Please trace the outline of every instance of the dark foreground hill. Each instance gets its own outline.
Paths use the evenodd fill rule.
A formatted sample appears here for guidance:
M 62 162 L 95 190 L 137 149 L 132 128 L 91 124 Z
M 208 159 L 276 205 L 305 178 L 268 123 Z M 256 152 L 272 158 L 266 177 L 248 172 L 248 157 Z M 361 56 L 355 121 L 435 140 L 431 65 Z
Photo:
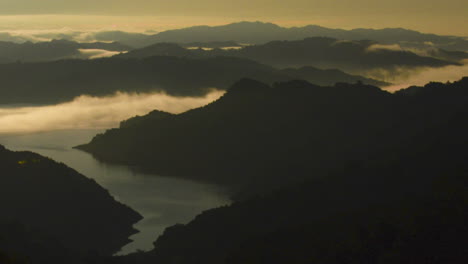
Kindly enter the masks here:
M 141 219 L 140 215 L 128 207 L 114 200 L 109 193 L 94 181 L 89 179 L 63 164 L 57 163 L 49 159 L 30 152 L 12 152 L 0 145 L 0 256 L 7 254 L 27 263 L 66 263 L 63 258 L 77 258 L 91 254 L 106 255 L 111 255 L 117 252 L 125 245 L 130 242 L 129 236 L 137 232 L 132 226 Z
M 297 79 L 305 79 L 321 85 L 330 85 L 340 81 L 362 82 L 379 86 L 388 85 L 386 83 L 358 76 L 350 75 L 340 71 L 325 71 L 311 68 L 283 71 L 245 59 L 222 57 L 204 58 L 200 59 L 162 56 L 137 59 L 126 59 L 112 58 L 92 60 L 66 60 L 43 63 L 17 63 L 0 65 L 0 78 L 3 82 L 0 86 L 0 104 L 44 104 L 68 101 L 83 94 L 97 96 L 111 95 L 118 91 L 125 92 L 151 92 L 162 91 L 171 95 L 182 96 L 202 96 L 214 88 L 225 90 L 235 81 L 245 77 L 258 79 L 268 83 Z
M 289 170 L 281 171 L 283 184 L 279 191 L 254 197 L 228 206 L 204 212 L 187 225 L 176 225 L 168 229 L 157 240 L 153 251 L 116 258 L 100 259 L 94 263 L 131 263 L 192 264 L 196 263 L 219 264 L 325 263 L 329 264 L 348 263 L 384 263 L 388 264 L 437 263 L 463 264 L 468 261 L 466 246 L 468 233 L 468 165 L 466 158 L 468 123 L 468 78 L 452 84 L 431 83 L 423 87 L 414 87 L 393 95 L 382 93 L 370 87 L 323 88 L 296 83 L 295 105 L 300 105 L 298 98 L 306 97 L 304 89 L 301 94 L 299 88 L 316 90 L 305 101 L 312 101 L 322 109 L 330 102 L 339 110 L 341 105 L 350 112 L 357 111 L 340 101 L 337 95 L 324 99 L 327 90 L 359 92 L 364 101 L 390 102 L 384 108 L 394 105 L 389 111 L 393 113 L 402 108 L 393 119 L 376 108 L 377 103 L 366 105 L 368 115 L 362 115 L 363 123 L 351 122 L 343 133 L 350 145 L 360 138 L 355 133 L 365 123 L 381 119 L 381 139 L 358 148 L 374 149 L 375 155 L 362 156 L 352 154 L 344 166 L 336 162 L 334 170 L 328 170 L 320 179 L 309 169 L 309 179 L 291 187 L 286 184 L 287 179 L 295 177 L 298 171 L 294 162 L 297 150 L 292 143 L 296 139 L 307 146 L 307 151 L 301 153 L 311 159 L 315 150 L 304 139 L 298 120 L 287 103 L 276 106 L 288 114 L 281 116 L 267 108 L 261 117 L 265 119 L 268 113 L 273 115 L 279 124 L 285 117 L 295 125 L 293 137 L 281 137 L 269 142 L 274 147 L 267 149 L 279 157 L 268 165 L 275 167 L 277 163 L 290 164 Z M 237 109 L 241 104 L 234 104 L 234 95 L 242 99 L 255 97 L 255 101 L 272 103 L 274 89 L 244 81 L 235 86 L 219 103 L 184 114 L 201 121 L 202 112 L 210 112 L 211 123 L 204 121 L 203 126 L 211 125 L 203 142 L 212 137 L 223 138 L 217 142 L 227 148 L 217 154 L 222 161 L 234 148 L 223 143 L 241 136 L 235 143 L 245 150 L 242 155 L 253 157 L 249 152 L 258 150 L 252 141 L 247 144 L 246 136 L 237 130 L 228 137 L 215 128 L 214 115 L 220 111 L 220 105 L 229 104 L 231 109 Z M 266 103 L 255 109 L 247 102 L 245 112 L 235 112 L 229 117 L 222 111 L 219 118 L 233 123 L 233 116 L 242 116 L 245 130 L 255 134 L 254 123 L 246 122 L 247 117 L 266 107 Z M 304 119 L 316 124 L 315 128 L 325 126 L 332 135 L 336 133 L 330 124 L 342 119 L 336 117 L 330 121 L 324 121 L 316 116 L 325 115 L 330 120 L 330 107 L 313 117 L 303 104 L 301 110 L 309 114 Z M 196 135 L 190 125 L 176 125 L 184 119 L 183 115 L 178 118 L 168 116 L 172 125 L 164 124 L 163 120 L 151 121 L 161 131 L 167 130 L 169 126 L 180 127 L 186 137 L 192 138 Z M 316 132 L 307 131 L 311 141 L 316 138 L 331 147 L 337 138 L 330 136 L 317 136 Z M 271 130 L 256 134 L 256 139 L 263 143 L 262 136 L 281 133 L 269 126 Z M 233 169 L 245 166 L 244 159 L 233 159 L 229 156 Z M 95 139 L 99 142 L 123 132 L 114 131 Z M 286 156 L 279 152 L 284 144 L 291 147 Z M 157 154 L 164 145 L 160 144 L 151 151 Z M 155 133 L 152 129 L 153 137 L 162 137 L 163 132 Z M 114 149 L 125 150 L 117 142 Z M 178 164 L 183 165 L 185 156 L 181 156 Z M 336 110 L 337 116 L 344 115 L 344 111 Z M 291 101 L 292 96 L 288 98 L 283 94 L 284 101 Z M 375 133 L 375 127 L 366 126 Z M 257 168 L 256 174 L 263 173 Z M 135 127 L 144 125 L 138 122 Z M 317 90 L 322 90 L 320 97 Z
M 390 94 L 372 86 L 341 84 L 331 87 L 322 87 L 299 81 L 276 84 L 272 87 L 252 80 L 244 80 L 235 84 L 224 96 L 212 104 L 177 115 L 169 115 L 156 119 L 148 117 L 118 129 L 113 129 L 95 137 L 90 143 L 79 147 L 104 161 L 133 165 L 163 175 L 184 177 L 234 186 L 240 185 L 258 188 L 268 188 L 312 177 L 321 177 L 355 159 L 362 160 L 370 159 L 382 152 L 391 152 L 394 147 L 409 142 L 433 126 L 452 116 L 460 109 L 465 109 L 468 101 L 466 78 L 453 84 L 430 84 L 415 95 L 405 94 L 418 88 L 413 88 L 397 94 Z M 435 90 L 441 95 L 431 95 L 431 90 Z

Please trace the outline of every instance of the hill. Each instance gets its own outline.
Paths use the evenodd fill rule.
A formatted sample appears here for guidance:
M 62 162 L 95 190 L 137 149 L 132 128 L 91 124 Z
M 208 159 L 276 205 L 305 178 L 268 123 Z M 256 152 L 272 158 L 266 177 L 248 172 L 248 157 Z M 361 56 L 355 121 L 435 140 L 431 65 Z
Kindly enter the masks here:
M 274 41 L 263 45 L 253 46 L 249 46 L 239 50 L 224 51 L 232 55 L 248 58 L 263 63 L 279 67 L 302 66 L 313 66 L 323 68 L 336 68 L 355 73 L 361 70 L 382 69 L 387 69 L 391 70 L 400 67 L 439 67 L 457 64 L 450 62 L 441 60 L 430 57 L 424 57 L 408 51 L 400 50 L 394 50 L 379 46 L 379 43 L 371 41 L 340 41 L 336 39 L 328 38 L 307 38 L 307 39 L 296 41 Z
M 288 170 L 281 170 L 282 184 L 278 191 L 255 196 L 224 207 L 206 211 L 187 224 L 170 227 L 156 241 L 154 251 L 115 258 L 105 258 L 96 263 L 142 264 L 146 263 L 181 264 L 204 263 L 210 264 L 271 263 L 450 263 L 466 263 L 468 191 L 466 154 L 468 125 L 467 121 L 468 77 L 458 82 L 447 84 L 431 83 L 423 87 L 413 87 L 394 94 L 387 94 L 365 86 L 348 86 L 346 90 L 336 87 L 334 96 L 324 97 L 330 89 L 295 83 L 297 90 L 293 97 L 282 94 L 284 102 L 293 102 L 300 111 L 292 111 L 293 103 L 277 105 L 283 116 L 269 108 L 260 115 L 255 114 L 273 101 L 274 88 L 267 89 L 264 85 L 245 80 L 233 87 L 220 101 L 204 108 L 188 112 L 178 117 L 166 117 L 167 121 L 150 121 L 157 129 L 151 130 L 153 138 L 162 137 L 169 127 L 183 127 L 184 136 L 202 141 L 206 148 L 214 149 L 208 142 L 213 136 L 220 145 L 217 162 L 207 159 L 205 169 L 227 158 L 231 166 L 227 170 L 242 168 L 237 177 L 262 177 L 263 186 L 271 179 L 273 170 L 268 172 L 246 165 L 246 158 L 230 156 L 238 149 L 224 142 L 233 140 L 244 150 L 241 154 L 250 158 L 256 163 L 262 162 L 263 156 L 276 157 L 267 164 L 277 169 L 278 164 L 288 166 Z M 368 139 L 368 145 L 357 144 L 361 152 L 371 150 L 367 156 L 348 152 L 346 162 L 336 163 L 319 177 L 314 169 L 317 144 L 310 144 L 301 133 L 307 122 L 315 123 L 315 130 L 305 132 L 310 140 L 323 141 L 328 147 L 328 151 L 319 150 L 326 156 L 337 140 L 351 144 L 360 141 L 360 127 L 367 123 L 364 130 L 380 128 L 377 142 Z M 237 115 L 239 128 L 227 136 L 216 129 L 215 115 L 230 129 Z M 308 167 L 296 162 L 298 149 L 293 144 L 296 140 L 305 146 L 301 152 L 312 165 Z M 125 131 L 112 131 L 95 139 L 96 143 L 121 137 Z M 283 118 L 289 119 L 292 124 L 281 129 L 265 122 L 269 114 L 273 115 L 276 123 L 282 123 Z M 201 140 L 187 121 L 196 118 L 206 136 Z M 291 186 L 286 183 L 300 172 L 299 166 L 307 175 L 307 179 Z M 349 117 L 360 116 L 362 123 L 355 120 L 340 127 L 345 108 Z M 339 99 L 346 91 L 354 94 L 361 92 L 355 97 L 346 97 L 354 103 L 345 104 Z M 322 135 L 315 131 L 323 125 L 330 134 L 344 133 L 339 137 Z M 258 153 L 257 145 L 264 143 L 263 137 L 268 137 L 271 146 Z M 357 104 L 357 97 L 369 103 L 362 107 L 367 110 L 351 108 L 350 104 Z M 241 112 L 241 102 L 249 99 L 262 105 L 254 109 L 249 102 L 244 103 L 245 110 Z M 160 148 L 167 150 L 165 144 L 153 145 L 152 151 L 157 159 Z M 178 166 L 184 166 L 187 156 L 179 152 Z M 164 138 L 153 140 L 175 147 L 175 143 Z M 128 151 L 122 140 L 114 146 L 121 151 Z M 196 149 L 202 163 L 206 150 Z M 312 116 L 308 107 L 322 109 Z M 276 88 L 281 91 L 294 84 L 290 83 Z M 255 135 L 255 141 L 247 141 L 249 132 Z M 333 105 L 336 116 L 332 119 L 331 108 L 327 104 Z M 288 153 L 282 153 L 283 144 L 289 146 Z M 221 110 L 231 108 L 232 117 Z M 266 128 L 262 131 L 256 131 L 256 124 Z M 218 169 L 218 178 L 225 172 Z M 249 116 L 256 122 L 246 122 Z M 198 146 L 195 140 L 189 147 Z M 143 128 L 143 122 L 134 125 Z M 255 169 L 250 175 L 247 169 Z M 385 109 L 391 114 L 383 115 Z M 301 120 L 297 115 L 304 113 Z M 246 134 L 239 134 L 242 128 Z
M 389 151 L 395 146 L 411 140 L 434 122 L 441 122 L 440 118 L 454 113 L 456 109 L 463 108 L 467 100 L 465 88 L 467 78 L 451 85 L 444 97 L 434 97 L 432 104 L 405 96 L 401 93 L 391 94 L 374 87 L 360 84 L 338 84 L 333 87 L 321 87 L 301 81 L 296 81 L 277 84 L 272 87 L 252 80 L 244 80 L 235 84 L 224 96 L 212 104 L 177 115 L 172 115 L 156 120 L 150 119 L 117 129 L 112 129 L 96 137 L 89 143 L 78 148 L 91 153 L 100 160 L 137 166 L 161 175 L 175 176 L 224 184 L 244 191 L 245 186 L 254 190 L 275 188 L 289 182 L 301 181 L 310 176 L 321 177 L 353 160 L 370 158 L 385 150 Z M 450 107 L 443 108 L 446 101 L 452 101 Z M 419 120 L 418 116 L 435 118 Z M 434 84 L 423 90 L 430 91 L 432 86 L 439 86 Z
M 316 25 L 309 25 L 301 27 L 296 27 L 286 28 L 271 23 L 255 22 L 248 22 L 244 21 L 220 26 L 196 26 L 192 27 L 166 31 L 151 35 L 143 34 L 120 32 L 100 32 L 95 35 L 96 40 L 101 41 L 117 41 L 138 48 L 162 42 L 171 42 L 183 44 L 194 42 L 214 42 L 233 41 L 238 43 L 257 44 L 264 44 L 268 42 L 280 40 L 286 40 L 293 41 L 311 37 L 325 37 L 334 38 L 342 40 L 373 40 L 385 44 L 399 44 L 405 47 L 425 48 L 429 44 L 442 49 L 468 51 L 468 41 L 466 38 L 453 36 L 443 36 L 432 34 L 427 34 L 411 30 L 400 28 L 370 29 L 358 29 L 348 30 L 327 28 Z
M 25 62 L 32 62 L 51 61 L 68 58 L 86 58 L 86 54 L 85 54 L 79 50 L 97 50 L 121 52 L 130 50 L 130 47 L 115 42 L 113 43 L 81 43 L 64 40 L 53 40 L 49 42 L 40 42 L 36 43 L 28 42 L 21 43 L 5 42 L 0 42 L 0 63 Z
M 142 219 L 140 215 L 128 207 L 118 202 L 104 189 L 93 180 L 89 179 L 63 164 L 57 163 L 47 158 L 31 152 L 12 152 L 0 145 L 0 206 L 1 210 L 0 221 L 0 252 L 6 252 L 24 259 L 32 259 L 36 264 L 48 260 L 55 264 L 56 258 L 73 256 L 82 257 L 92 253 L 102 255 L 111 255 L 117 252 L 130 241 L 128 237 L 137 232 L 132 225 Z
M 351 76 L 339 71 L 332 72 L 317 70 L 312 71 L 286 72 L 245 59 L 224 57 L 198 58 L 159 56 L 138 59 L 132 58 L 111 58 L 91 60 L 64 60 L 52 62 L 36 63 L 24 63 L 0 64 L 0 78 L 2 79 L 0 104 L 47 104 L 67 101 L 84 94 L 96 96 L 111 95 L 118 91 L 125 92 L 153 92 L 162 91 L 174 96 L 199 96 L 204 95 L 213 88 L 224 90 L 237 80 L 245 77 L 258 79 L 268 83 L 290 80 L 298 78 L 310 80 L 311 82 L 326 85 L 341 81 L 359 81 L 380 86 L 389 85 L 386 83 L 358 76 Z
M 411 69 L 419 67 L 441 67 L 451 65 L 461 65 L 456 62 L 464 60 L 467 55 L 463 52 L 451 52 L 435 50 L 422 56 L 412 52 L 400 49 L 393 49 L 373 41 L 343 41 L 331 38 L 314 37 L 296 41 L 275 41 L 260 45 L 247 46 L 236 49 L 194 49 L 186 49 L 174 43 L 161 43 L 138 49 L 116 56 L 123 58 L 142 58 L 152 56 L 171 56 L 201 58 L 221 56 L 245 58 L 278 68 L 311 66 L 323 69 L 337 69 L 356 74 L 364 74 L 369 71 L 384 70 L 392 71 L 399 70 L 404 67 Z

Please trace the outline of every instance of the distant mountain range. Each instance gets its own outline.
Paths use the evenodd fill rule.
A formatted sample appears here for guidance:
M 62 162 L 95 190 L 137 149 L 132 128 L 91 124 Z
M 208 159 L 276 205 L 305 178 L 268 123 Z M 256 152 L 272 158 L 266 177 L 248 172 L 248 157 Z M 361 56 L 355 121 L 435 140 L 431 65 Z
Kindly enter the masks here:
M 268 42 L 279 40 L 300 40 L 311 37 L 328 37 L 343 40 L 373 40 L 385 44 L 398 44 L 403 47 L 414 48 L 422 48 L 435 47 L 453 51 L 468 51 L 468 36 L 447 36 L 423 33 L 417 31 L 400 28 L 370 29 L 361 28 L 349 30 L 329 28 L 316 25 L 286 28 L 270 23 L 245 21 L 218 26 L 197 26 L 179 29 L 163 31 L 155 34 L 149 34 L 119 31 L 105 31 L 93 33 L 87 33 L 85 39 L 89 41 L 119 42 L 134 48 L 140 48 L 162 42 L 171 42 L 181 44 L 215 42 L 234 42 L 244 44 L 264 44 Z M 54 39 L 77 40 L 76 36 L 81 36 L 83 32 L 58 33 L 38 34 L 32 37 L 18 36 L 3 32 L 0 36 L 0 41 L 6 41 L 20 43 L 35 39 Z
M 129 33 L 117 31 L 95 33 L 94 38 L 98 41 L 117 41 L 138 48 L 162 42 L 184 43 L 199 42 L 228 41 L 234 41 L 239 43 L 256 44 L 264 44 L 268 42 L 279 40 L 300 40 L 311 37 L 325 37 L 334 38 L 342 40 L 373 40 L 385 44 L 399 44 L 405 47 L 416 47 L 418 48 L 432 46 L 449 50 L 453 50 L 468 51 L 468 42 L 467 37 L 443 36 L 421 33 L 416 31 L 399 28 L 373 29 L 358 29 L 348 30 L 327 28 L 315 25 L 311 25 L 300 27 L 285 28 L 271 23 L 253 22 L 241 22 L 218 26 L 197 26 L 180 29 L 164 31 L 153 35 L 133 33 Z
M 98 96 L 111 95 L 118 91 L 129 92 L 152 92 L 163 91 L 171 95 L 182 96 L 199 96 L 204 95 L 213 88 L 225 90 L 233 83 L 242 78 L 254 78 L 271 84 L 275 82 L 299 79 L 303 79 L 322 85 L 331 85 L 337 82 L 361 82 L 384 87 L 387 83 L 349 74 L 336 70 L 321 70 L 310 67 L 299 69 L 292 69 L 280 70 L 245 59 L 227 57 L 197 58 L 161 56 L 143 58 L 122 58 L 118 57 L 93 60 L 64 60 L 52 62 L 0 64 L 0 76 L 2 80 L 0 104 L 47 104 L 68 101 L 83 94 Z
M 130 242 L 128 237 L 137 232 L 132 226 L 142 218 L 137 212 L 114 200 L 107 191 L 101 187 L 94 181 L 89 179 L 63 164 L 58 163 L 37 154 L 29 152 L 12 152 L 0 145 L 0 261 L 3 264 L 2 253 L 15 256 L 17 261 L 26 261 L 23 263 L 74 263 L 69 261 L 70 256 L 77 257 L 84 257 L 92 253 L 102 255 L 111 255 L 117 253 L 122 247 Z
M 215 49 L 211 50 L 201 49 L 192 50 L 184 48 L 176 44 L 166 43 L 161 43 L 138 49 L 116 56 L 123 58 L 142 58 L 152 56 L 171 56 L 199 58 L 221 56 L 237 57 L 249 59 L 268 65 L 281 68 L 288 67 L 297 67 L 312 66 L 324 69 L 335 68 L 347 71 L 356 74 L 361 74 L 367 71 L 383 69 L 391 71 L 403 67 L 413 68 L 418 67 L 441 67 L 451 65 L 460 65 L 459 63 L 416 54 L 409 51 L 392 49 L 373 41 L 343 41 L 331 38 L 315 37 L 294 41 L 275 41 L 260 45 L 247 46 L 237 49 Z M 438 57 L 459 58 L 456 60 L 460 61 L 468 57 L 465 52 L 446 52 L 442 54 Z
M 166 31 L 152 35 L 122 32 L 100 32 L 91 34 L 87 37 L 91 41 L 97 40 L 102 42 L 81 43 L 69 40 L 79 33 L 73 32 L 69 36 L 64 33 L 54 36 L 63 39 L 37 43 L 27 42 L 20 43 L 0 42 L 0 63 L 53 61 L 63 59 L 84 59 L 106 57 L 121 54 L 121 57 L 177 56 L 184 57 L 198 57 L 229 56 L 248 58 L 272 66 L 282 68 L 310 66 L 322 68 L 336 68 L 350 73 L 363 75 L 376 68 L 389 70 L 401 67 L 417 67 L 421 66 L 436 67 L 449 65 L 464 64 L 468 58 L 468 41 L 462 37 L 439 36 L 401 29 L 393 29 L 371 30 L 363 29 L 349 30 L 329 29 L 317 26 L 285 28 L 270 23 L 252 22 L 240 22 L 227 25 L 211 27 L 201 26 Z M 15 41 L 14 36 L 2 32 L 0 39 Z M 122 54 L 130 50 L 130 54 Z
M 30 41 L 30 39 L 25 37 L 20 36 L 16 36 L 11 34 L 7 32 L 0 32 L 0 41 L 2 42 L 6 42 L 23 43 L 29 41 Z
M 84 58 L 82 59 L 91 58 L 82 50 L 94 50 L 111 51 L 117 53 L 127 51 L 131 49 L 129 46 L 123 45 L 115 42 L 111 43 L 102 43 L 98 42 L 92 43 L 81 43 L 65 40 L 53 40 L 49 42 L 40 42 L 36 43 L 28 42 L 22 43 L 4 42 L 0 42 L 0 63 L 25 62 L 33 62 L 52 61 L 61 59 L 78 58 Z

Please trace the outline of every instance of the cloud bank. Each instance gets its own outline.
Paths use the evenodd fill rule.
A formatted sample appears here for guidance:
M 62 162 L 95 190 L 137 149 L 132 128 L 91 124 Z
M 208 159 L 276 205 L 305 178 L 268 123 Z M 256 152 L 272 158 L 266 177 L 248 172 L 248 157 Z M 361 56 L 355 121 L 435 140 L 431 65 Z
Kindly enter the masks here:
M 399 51 L 403 51 L 403 50 L 399 44 L 374 44 L 370 46 L 367 49 L 368 52 L 373 52 L 382 50 Z
M 217 99 L 224 94 L 224 91 L 214 90 L 203 97 L 174 97 L 163 93 L 143 94 L 136 94 L 118 93 L 112 96 L 106 97 L 102 97 L 80 96 L 69 102 L 56 105 L 29 107 L 0 108 L 0 133 L 26 133 L 56 130 L 83 129 L 104 129 L 118 126 L 119 122 L 137 115 L 143 115 L 155 109 L 175 113 L 180 113 L 198 107 L 205 105 Z
M 450 66 L 439 68 L 422 68 L 415 70 L 407 70 L 407 72 L 403 74 L 399 75 L 391 80 L 386 80 L 395 84 L 387 87 L 383 87 L 384 90 L 391 91 L 395 91 L 406 88 L 410 86 L 423 86 L 430 82 L 445 82 L 449 81 L 451 82 L 459 80 L 463 77 L 468 76 L 468 60 L 464 60 L 464 66 Z
M 124 52 L 116 51 L 112 51 L 101 49 L 79 49 L 80 54 L 84 57 L 82 58 L 91 59 L 96 59 L 110 57 L 117 55 Z

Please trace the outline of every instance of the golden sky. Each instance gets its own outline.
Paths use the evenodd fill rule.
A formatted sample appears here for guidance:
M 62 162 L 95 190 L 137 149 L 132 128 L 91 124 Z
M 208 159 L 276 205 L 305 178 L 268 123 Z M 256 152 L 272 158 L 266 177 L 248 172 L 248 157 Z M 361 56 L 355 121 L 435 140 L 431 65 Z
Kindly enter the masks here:
M 137 30 L 148 29 L 163 30 L 182 26 L 206 24 L 214 25 L 243 20 L 258 20 L 278 23 L 285 26 L 298 26 L 308 24 L 318 24 L 322 26 L 347 29 L 361 27 L 369 28 L 402 27 L 431 33 L 461 35 L 468 36 L 468 0 L 394 0 L 390 1 L 376 0 L 237 0 L 174 0 L 170 1 L 166 0 L 0 0 L 0 30 L 11 27 L 18 29 L 34 29 L 50 27 L 61 28 L 65 27 L 102 29 L 112 27 L 117 27 L 126 30 L 132 29 Z

